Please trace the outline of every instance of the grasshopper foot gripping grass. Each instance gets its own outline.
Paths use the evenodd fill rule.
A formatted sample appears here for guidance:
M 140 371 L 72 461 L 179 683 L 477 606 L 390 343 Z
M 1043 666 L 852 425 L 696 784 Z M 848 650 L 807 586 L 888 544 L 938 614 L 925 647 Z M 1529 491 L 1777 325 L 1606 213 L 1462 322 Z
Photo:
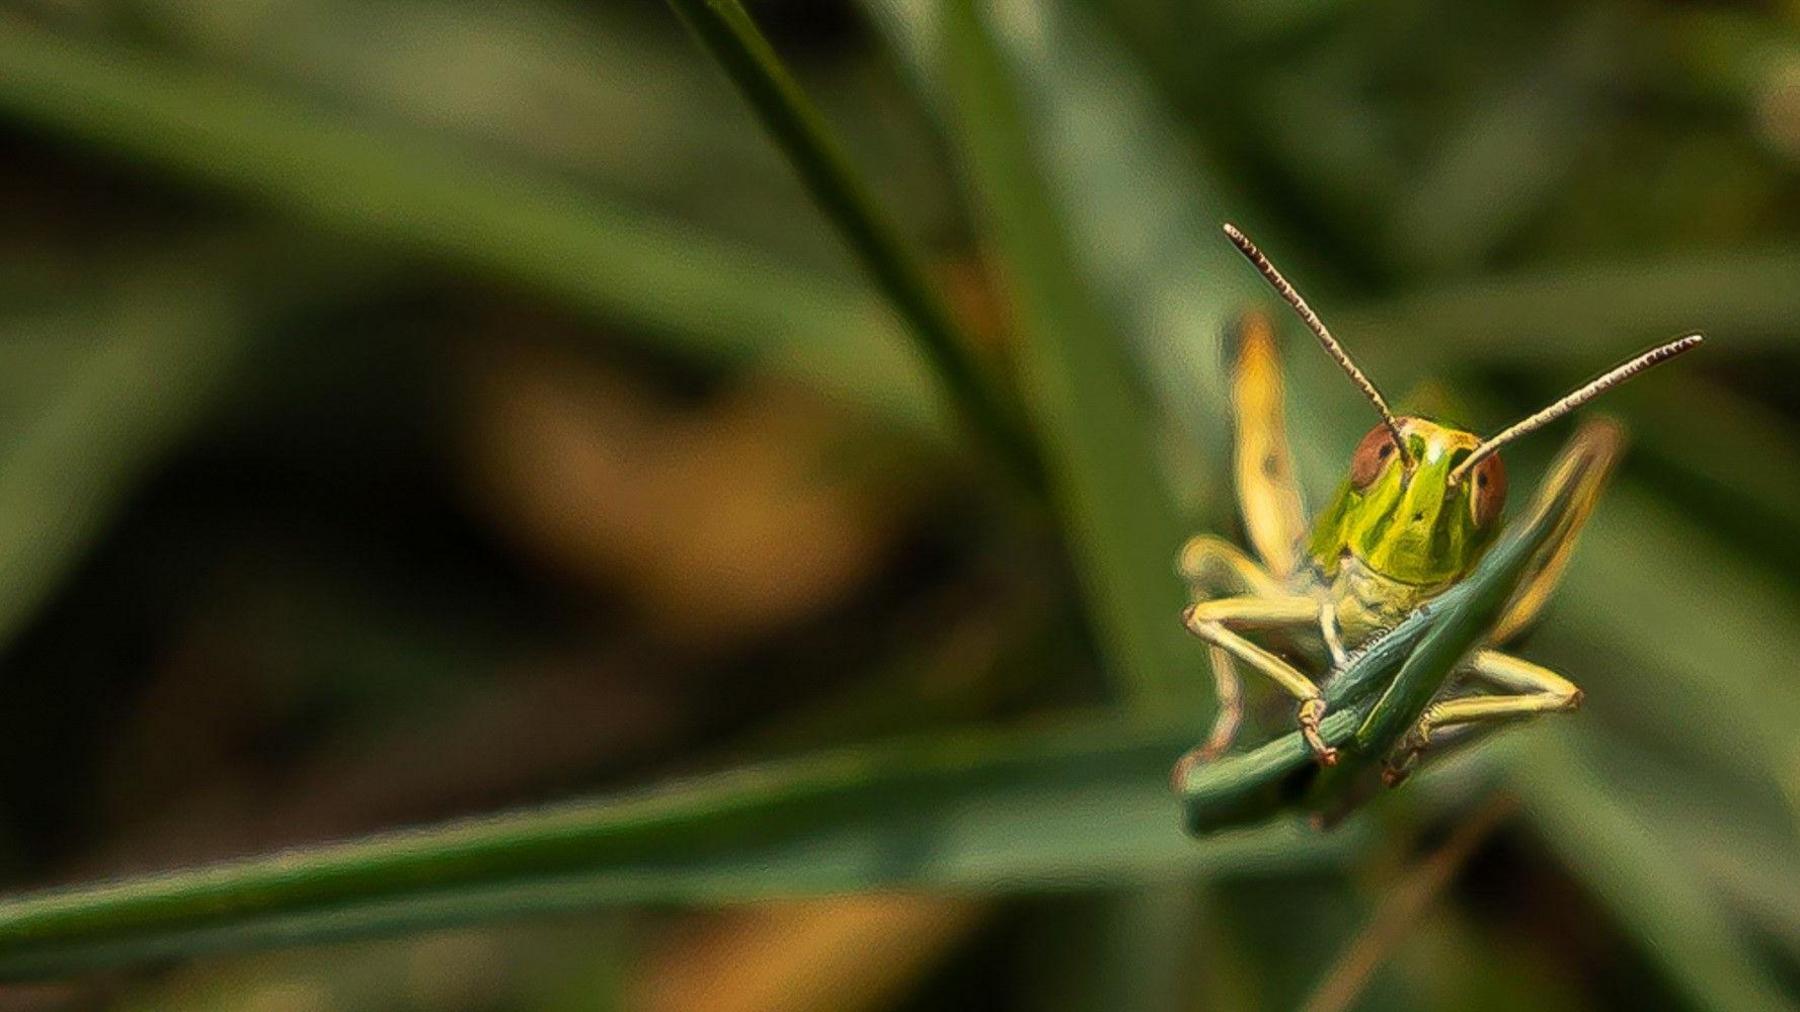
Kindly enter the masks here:
M 1232 385 L 1235 426 L 1234 477 L 1252 556 L 1214 535 L 1195 536 L 1182 550 L 1179 566 L 1195 600 L 1182 616 L 1188 629 L 1206 642 L 1220 709 L 1207 739 L 1176 762 L 1171 781 L 1188 803 L 1190 828 L 1200 831 L 1260 817 L 1301 799 L 1317 812 L 1343 806 L 1360 771 L 1378 766 L 1387 785 L 1399 784 L 1427 751 L 1520 718 L 1576 708 L 1582 695 L 1574 683 L 1552 671 L 1497 649 L 1541 612 L 1621 450 L 1622 432 L 1608 421 L 1583 424 L 1558 458 L 1525 520 L 1501 538 L 1507 480 L 1498 449 L 1564 415 L 1621 381 L 1702 341 L 1693 334 L 1638 355 L 1488 439 L 1426 418 L 1397 415 L 1293 287 L 1246 236 L 1228 224 L 1226 235 L 1287 301 L 1381 416 L 1352 453 L 1348 476 L 1324 511 L 1307 523 L 1285 433 L 1282 377 L 1268 321 L 1252 312 L 1240 323 Z M 1239 664 L 1266 676 L 1297 701 L 1298 734 L 1228 758 L 1243 714 Z M 1317 635 L 1323 678 L 1270 644 L 1304 642 Z

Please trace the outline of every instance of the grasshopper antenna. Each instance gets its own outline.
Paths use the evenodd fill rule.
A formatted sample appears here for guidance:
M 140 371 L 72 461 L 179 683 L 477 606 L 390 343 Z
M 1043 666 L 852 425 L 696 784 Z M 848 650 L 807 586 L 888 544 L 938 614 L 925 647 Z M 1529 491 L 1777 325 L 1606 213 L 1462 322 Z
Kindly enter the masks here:
M 1571 392 L 1545 408 L 1515 423 L 1483 442 L 1448 475 L 1450 485 L 1458 484 L 1480 461 L 1496 452 L 1502 445 L 1560 418 L 1606 391 L 1648 368 L 1685 352 L 1702 343 L 1702 334 L 1691 334 L 1648 351 L 1615 367 Z
M 1222 226 L 1227 237 L 1295 311 L 1336 362 L 1349 376 L 1380 414 L 1392 437 L 1406 472 L 1413 470 L 1415 461 L 1404 440 L 1398 420 L 1379 391 L 1354 362 L 1299 293 L 1248 237 L 1232 224 L 1226 223 Z

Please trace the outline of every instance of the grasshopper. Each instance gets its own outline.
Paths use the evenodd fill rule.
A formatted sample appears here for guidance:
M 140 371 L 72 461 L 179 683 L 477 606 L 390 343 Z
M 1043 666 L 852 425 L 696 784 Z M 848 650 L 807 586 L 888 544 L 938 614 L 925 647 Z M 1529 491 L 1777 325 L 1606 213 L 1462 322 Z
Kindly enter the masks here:
M 1352 452 L 1347 479 L 1308 528 L 1285 434 L 1283 381 L 1269 322 L 1254 312 L 1241 321 L 1231 382 L 1234 419 L 1234 476 L 1244 526 L 1256 559 L 1216 535 L 1197 535 L 1183 546 L 1178 565 L 1195 601 L 1182 615 L 1187 628 L 1207 644 L 1219 709 L 1207 740 L 1178 759 L 1171 776 L 1175 789 L 1193 800 L 1203 779 L 1195 770 L 1226 753 L 1236 738 L 1243 710 L 1239 663 L 1265 676 L 1296 700 L 1298 733 L 1318 767 L 1334 766 L 1340 755 L 1324 728 L 1329 706 L 1362 707 L 1356 714 L 1334 712 L 1341 741 L 1383 685 L 1362 678 L 1376 666 L 1362 655 L 1380 645 L 1396 653 L 1386 672 L 1399 664 L 1399 650 L 1414 642 L 1433 603 L 1447 604 L 1497 540 L 1506 494 L 1506 474 L 1498 452 L 1503 445 L 1561 418 L 1613 386 L 1702 342 L 1697 333 L 1652 349 L 1609 370 L 1542 409 L 1487 438 L 1419 416 L 1398 416 L 1295 289 L 1243 232 L 1226 224 L 1226 235 L 1296 313 L 1381 417 Z M 1583 695 L 1572 680 L 1498 649 L 1537 618 L 1564 571 L 1575 542 L 1623 448 L 1622 431 L 1610 421 L 1583 424 L 1558 457 L 1538 499 L 1541 528 L 1531 566 L 1515 565 L 1514 588 L 1479 641 L 1404 719 L 1411 723 L 1384 759 L 1383 780 L 1391 787 L 1404 779 L 1427 750 L 1521 718 L 1576 709 Z M 1315 679 L 1267 642 L 1309 642 L 1315 635 L 1330 664 L 1324 678 Z M 1408 637 L 1385 636 L 1404 627 Z

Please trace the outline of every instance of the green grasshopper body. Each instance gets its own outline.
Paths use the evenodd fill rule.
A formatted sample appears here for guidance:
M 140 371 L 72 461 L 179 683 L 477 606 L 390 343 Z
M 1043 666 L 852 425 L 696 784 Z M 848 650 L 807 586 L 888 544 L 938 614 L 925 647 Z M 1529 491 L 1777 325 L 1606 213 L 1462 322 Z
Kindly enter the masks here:
M 1282 382 L 1272 332 L 1260 315 L 1247 315 L 1239 328 L 1233 383 L 1235 474 L 1245 525 L 1257 560 L 1216 536 L 1197 536 L 1184 547 L 1179 564 L 1196 600 L 1183 616 L 1188 628 L 1207 643 L 1220 709 L 1208 740 L 1179 759 L 1172 774 L 1175 789 L 1190 800 L 1190 822 L 1196 830 L 1255 816 L 1271 803 L 1286 803 L 1303 780 L 1317 810 L 1347 793 L 1354 770 L 1299 771 L 1287 778 L 1266 775 L 1299 757 L 1332 767 L 1348 743 L 1360 767 L 1380 762 L 1386 783 L 1397 784 L 1430 746 L 1522 717 L 1576 708 L 1582 696 L 1575 684 L 1550 670 L 1494 649 L 1538 616 L 1623 446 L 1619 428 L 1601 420 L 1583 426 L 1556 461 L 1525 527 L 1487 558 L 1500 533 L 1507 482 L 1498 447 L 1559 417 L 1638 371 L 1699 344 L 1697 335 L 1664 345 L 1623 364 L 1488 440 L 1424 418 L 1396 416 L 1303 300 L 1247 238 L 1228 225 L 1225 231 L 1298 313 L 1376 407 L 1382 420 L 1358 443 L 1344 484 L 1309 527 L 1303 516 L 1284 430 Z M 1298 700 L 1298 736 L 1232 759 L 1245 769 L 1210 770 L 1234 741 L 1242 712 L 1238 664 L 1257 670 Z M 1330 661 L 1328 677 L 1317 681 L 1267 642 L 1308 642 L 1315 633 Z M 1433 610 L 1445 625 L 1467 627 L 1454 645 L 1434 631 Z M 1194 817 L 1196 798 L 1208 800 L 1205 818 Z M 1466 585 L 1480 568 L 1481 593 Z M 1241 785 L 1243 796 L 1219 800 Z

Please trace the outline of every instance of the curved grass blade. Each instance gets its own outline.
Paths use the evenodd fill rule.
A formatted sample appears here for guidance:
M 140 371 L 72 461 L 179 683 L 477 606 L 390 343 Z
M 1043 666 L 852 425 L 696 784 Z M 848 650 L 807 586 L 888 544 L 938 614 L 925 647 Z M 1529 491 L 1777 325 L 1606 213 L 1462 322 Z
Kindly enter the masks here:
M 31 618 L 74 561 L 103 528 L 123 494 L 216 399 L 240 364 L 245 322 L 228 292 L 184 287 L 161 289 L 158 278 L 107 299 L 95 309 L 32 320 L 0 319 L 0 331 L 8 340 L 60 344 L 56 376 L 34 376 L 35 391 L 19 391 L 31 404 L 0 426 L 0 574 L 4 574 L 4 592 L 0 594 L 0 643 L 9 642 Z
M 1637 823 L 1653 827 L 1668 860 L 1681 863 L 1684 877 L 1704 881 L 1723 907 L 1728 907 L 1737 927 L 1759 931 L 1792 957 L 1800 954 L 1800 831 L 1790 824 L 1783 804 L 1768 797 L 1773 787 L 1748 770 L 1714 770 L 1678 754 L 1655 755 L 1646 750 L 1641 739 L 1598 728 L 1576 740 L 1560 735 L 1558 741 L 1577 753 L 1585 769 L 1580 779 L 1603 781 L 1606 795 L 1629 812 Z M 1553 763 L 1536 758 L 1541 749 L 1534 744 L 1519 771 L 1520 778 L 1552 775 Z
M 1152 874 L 1277 868 L 1332 860 L 1351 844 L 1278 827 L 1194 844 L 1171 819 L 1164 769 L 1185 746 L 1186 732 L 1104 719 L 1052 730 L 951 734 L 854 749 L 728 772 L 636 795 L 472 820 L 195 869 L 0 900 L 0 978 L 39 977 L 172 956 L 464 924 L 537 912 L 645 902 L 713 903 L 862 889 L 903 887 L 1009 891 L 1125 883 Z
M 668 0 L 670 6 L 709 50 L 745 96 L 810 191 L 910 329 L 927 361 L 932 365 L 952 403 L 1013 469 L 1032 486 L 1043 486 L 1042 466 L 1020 413 L 973 356 L 973 344 L 960 331 L 890 221 L 878 210 L 874 199 L 811 101 L 806 97 L 737 0 Z

